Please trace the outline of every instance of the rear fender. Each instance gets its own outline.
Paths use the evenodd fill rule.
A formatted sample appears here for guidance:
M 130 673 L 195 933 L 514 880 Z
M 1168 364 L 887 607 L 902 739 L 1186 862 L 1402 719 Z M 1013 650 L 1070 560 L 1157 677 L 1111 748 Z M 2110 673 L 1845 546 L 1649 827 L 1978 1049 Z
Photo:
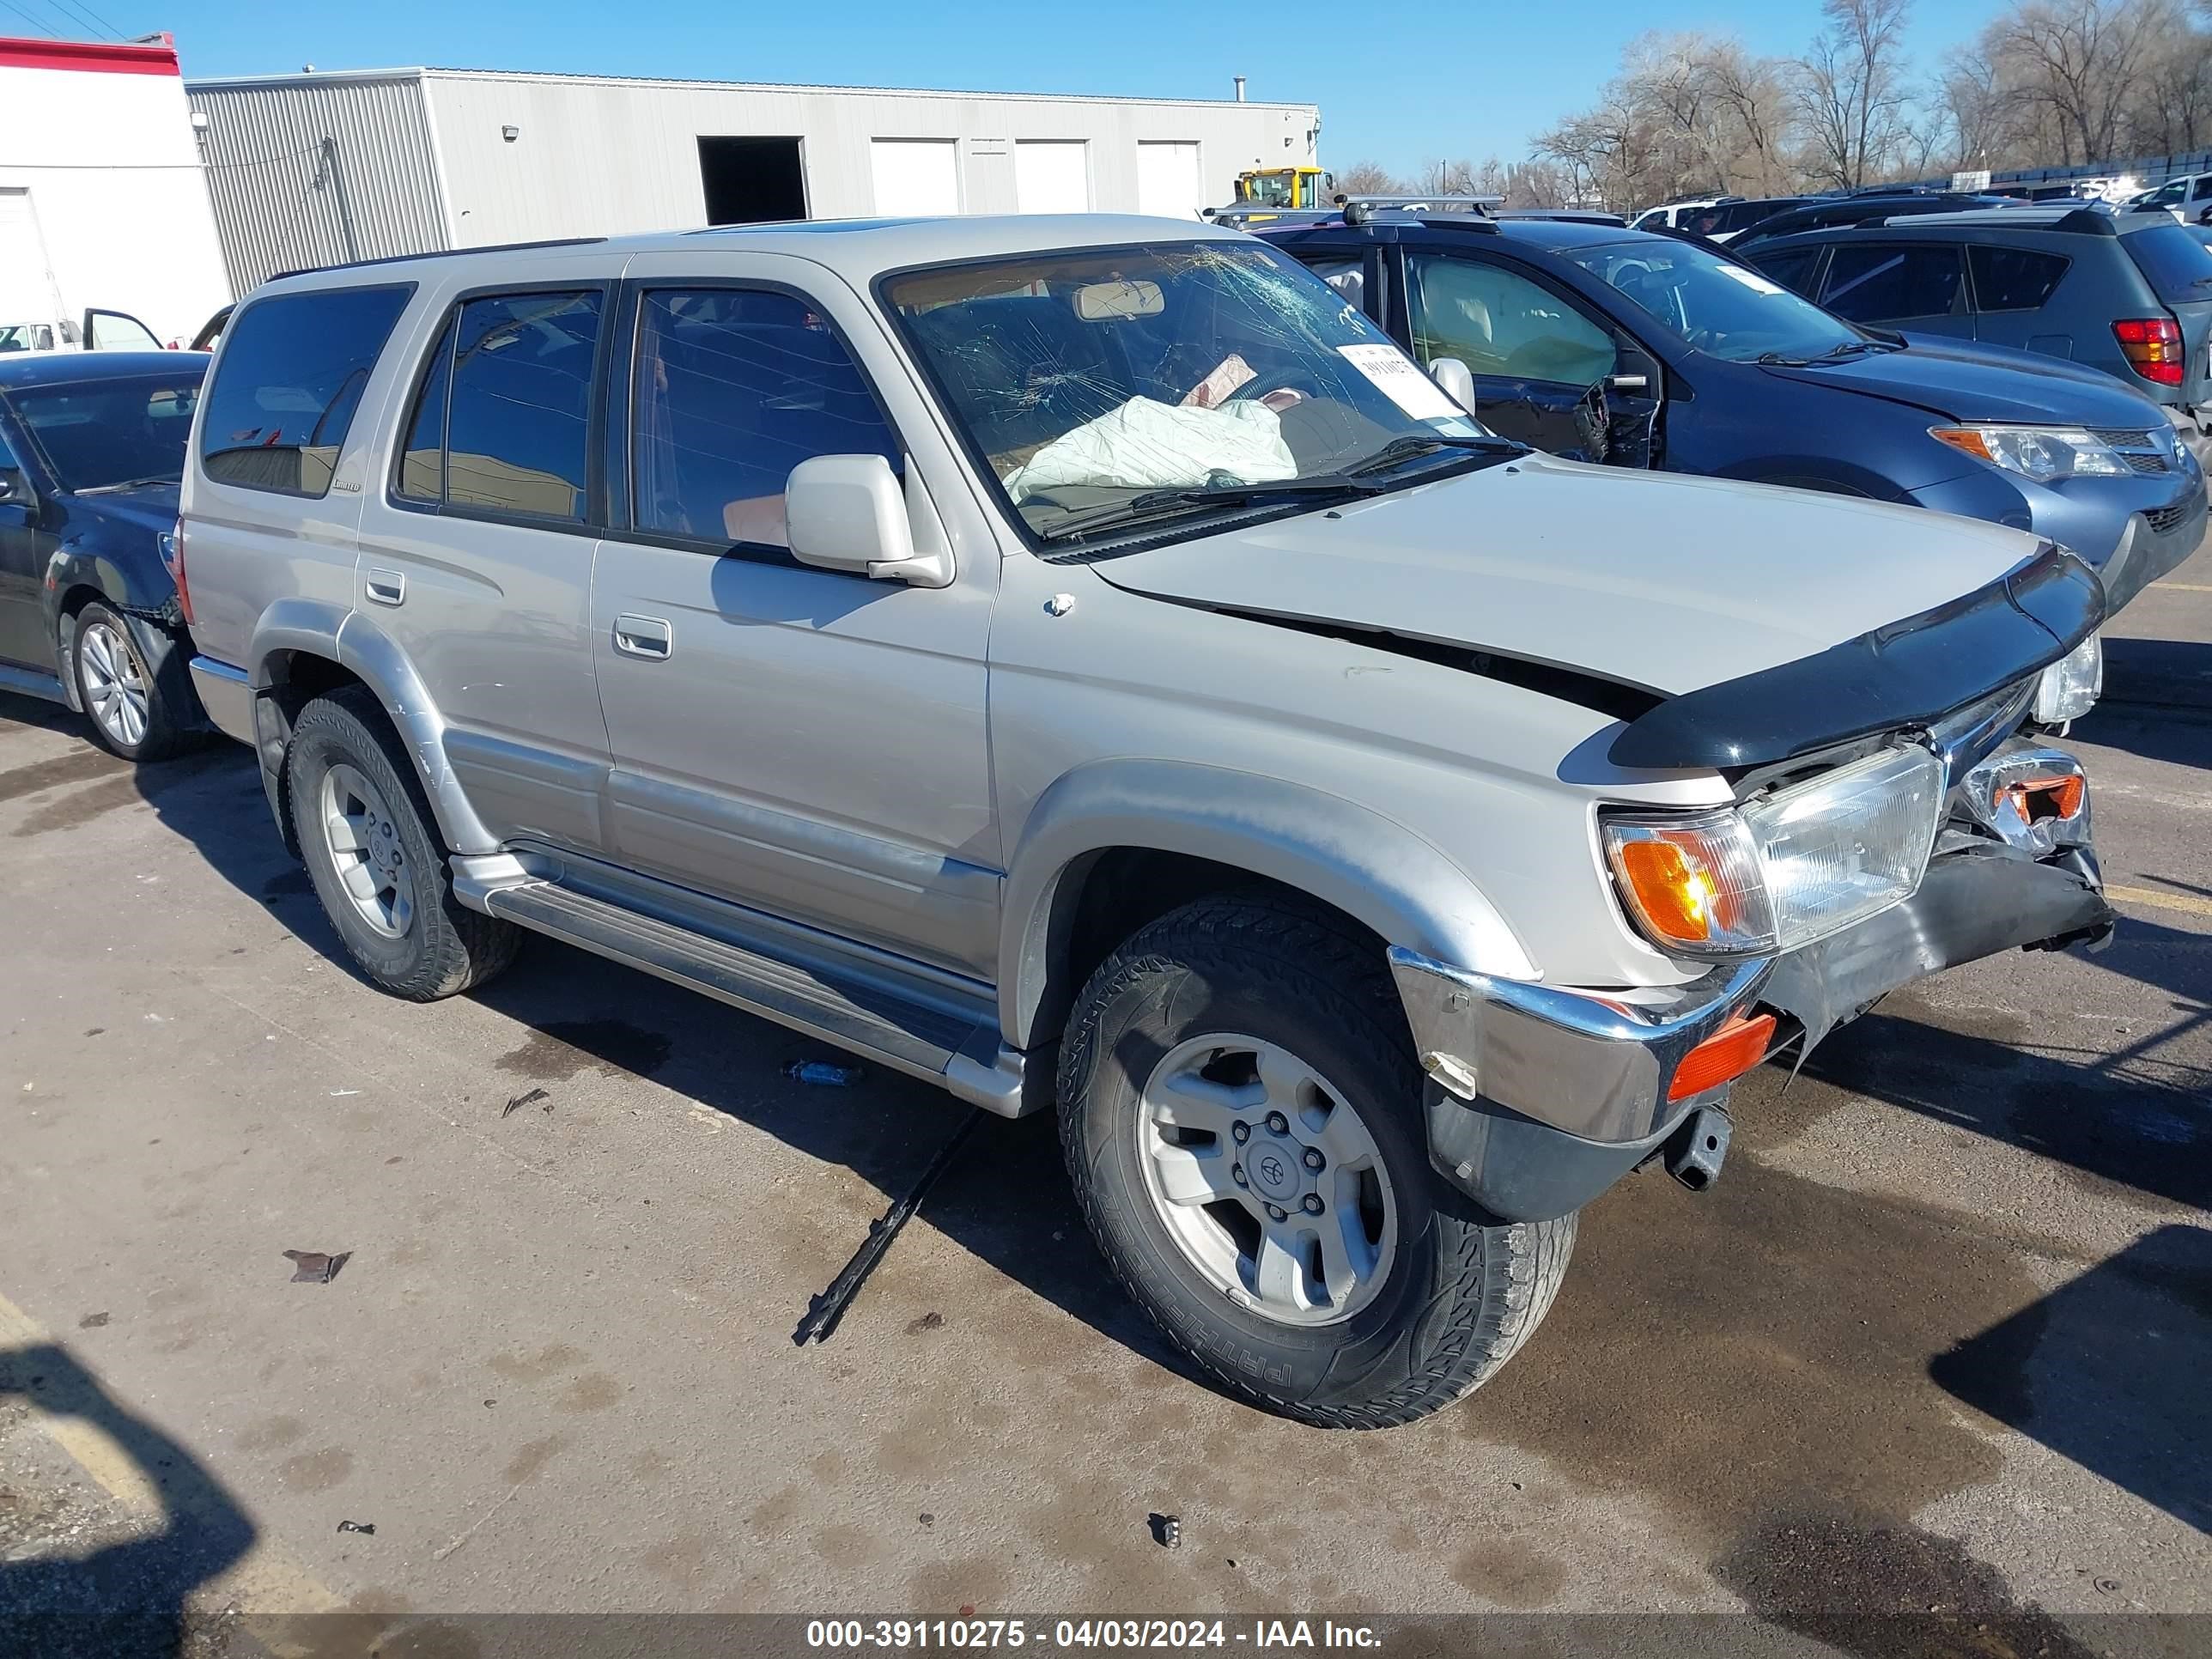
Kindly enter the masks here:
M 372 623 L 346 607 L 302 599 L 285 599 L 270 605 L 256 627 L 252 653 L 256 693 L 265 694 L 282 689 L 290 656 L 296 653 L 332 661 L 353 673 L 375 694 L 413 763 L 446 844 L 456 854 L 496 853 L 500 844 L 482 824 L 447 761 L 443 744 L 445 722 L 400 647 Z M 283 753 L 290 737 L 291 712 L 258 695 L 256 708 L 257 747 L 273 811 L 278 809 Z

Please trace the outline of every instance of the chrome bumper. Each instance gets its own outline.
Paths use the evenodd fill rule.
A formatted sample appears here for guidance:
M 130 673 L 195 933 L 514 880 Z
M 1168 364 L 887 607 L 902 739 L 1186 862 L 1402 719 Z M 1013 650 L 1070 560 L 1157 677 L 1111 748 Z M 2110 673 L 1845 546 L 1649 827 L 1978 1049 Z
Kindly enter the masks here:
M 246 671 L 205 656 L 193 656 L 189 665 L 193 685 L 210 722 L 226 735 L 241 743 L 254 743 L 253 689 Z
M 1776 964 L 1769 958 L 1721 969 L 1681 990 L 1674 1005 L 1650 1010 L 1535 983 L 1494 978 L 1393 946 L 1388 956 L 1424 1070 L 1449 1093 L 1469 1103 L 1480 1098 L 1585 1140 L 1614 1144 L 1639 1140 L 1661 1128 L 1681 1107 L 1668 1098 L 1675 1068 L 1688 1053 L 1755 1000 Z

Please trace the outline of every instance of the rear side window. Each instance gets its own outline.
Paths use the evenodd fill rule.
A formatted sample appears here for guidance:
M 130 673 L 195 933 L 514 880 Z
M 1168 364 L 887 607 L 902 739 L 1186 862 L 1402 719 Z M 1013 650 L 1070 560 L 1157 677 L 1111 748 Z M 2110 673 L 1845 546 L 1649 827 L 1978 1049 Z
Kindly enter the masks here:
M 1963 263 L 1956 246 L 1878 244 L 1839 245 L 1833 252 L 1822 305 L 1828 310 L 1853 321 L 1867 322 L 1951 313 L 1963 279 Z
M 788 547 L 783 496 L 790 471 L 800 462 L 821 455 L 880 453 L 897 471 L 903 457 L 865 377 L 825 319 L 793 295 L 773 291 L 732 289 L 648 290 L 641 304 L 633 410 L 634 527 L 722 545 Z
M 2169 222 L 2125 234 L 2121 240 L 2160 300 L 2169 304 L 2212 299 L 2212 253 L 2188 230 L 2175 223 Z
M 216 482 L 313 498 L 324 497 L 370 372 L 412 291 L 411 286 L 342 289 L 265 297 L 239 312 L 228 331 L 201 424 L 201 465 L 205 476 Z
M 1762 254 L 1748 250 L 1744 258 L 1769 276 L 1801 295 L 1810 295 L 1821 251 L 1818 246 Z
M 1976 310 L 1984 313 L 2034 310 L 2045 305 L 2071 263 L 2062 256 L 2028 250 L 1976 245 L 1969 249 L 1969 261 L 1973 278 Z
M 502 516 L 580 524 L 587 518 L 590 410 L 604 301 L 599 290 L 488 295 L 465 301 L 439 337 L 409 416 L 395 489 L 400 498 Z

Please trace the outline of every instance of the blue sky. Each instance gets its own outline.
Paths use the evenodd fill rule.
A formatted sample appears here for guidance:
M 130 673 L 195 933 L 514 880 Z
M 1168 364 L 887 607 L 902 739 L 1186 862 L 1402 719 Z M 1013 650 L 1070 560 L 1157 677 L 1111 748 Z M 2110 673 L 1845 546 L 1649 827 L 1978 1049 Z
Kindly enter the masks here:
M 600 0 L 367 0 L 364 4 L 273 5 L 226 0 L 0 0 L 0 33 L 21 33 L 24 11 L 63 33 L 73 6 L 129 33 L 173 31 L 188 76 L 416 64 L 802 82 L 1165 96 L 1228 96 L 1232 74 L 1247 75 L 1253 96 L 1320 103 L 1323 161 L 1336 167 L 1369 156 L 1404 172 L 1431 156 L 1519 156 L 1532 134 L 1589 100 L 1632 37 L 1655 24 L 1740 34 L 1755 52 L 1796 54 L 1819 27 L 1816 0 L 1700 0 L 1665 14 L 1627 0 L 1368 8 L 1336 0 L 1123 1 L 1110 7 L 988 0 L 948 5 L 907 0 L 841 0 L 834 7 L 673 0 L 627 6 Z M 1931 70 L 1943 49 L 1972 35 L 1999 0 L 1919 0 L 1913 33 L 1917 62 Z

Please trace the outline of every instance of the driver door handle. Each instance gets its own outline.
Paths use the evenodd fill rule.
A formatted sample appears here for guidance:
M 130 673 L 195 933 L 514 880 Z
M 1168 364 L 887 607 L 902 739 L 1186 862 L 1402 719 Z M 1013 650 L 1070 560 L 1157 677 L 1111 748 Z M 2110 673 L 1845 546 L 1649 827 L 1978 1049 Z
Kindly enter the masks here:
M 672 628 L 666 619 L 625 612 L 616 618 L 613 633 L 614 647 L 623 653 L 649 659 L 666 659 L 672 653 Z

